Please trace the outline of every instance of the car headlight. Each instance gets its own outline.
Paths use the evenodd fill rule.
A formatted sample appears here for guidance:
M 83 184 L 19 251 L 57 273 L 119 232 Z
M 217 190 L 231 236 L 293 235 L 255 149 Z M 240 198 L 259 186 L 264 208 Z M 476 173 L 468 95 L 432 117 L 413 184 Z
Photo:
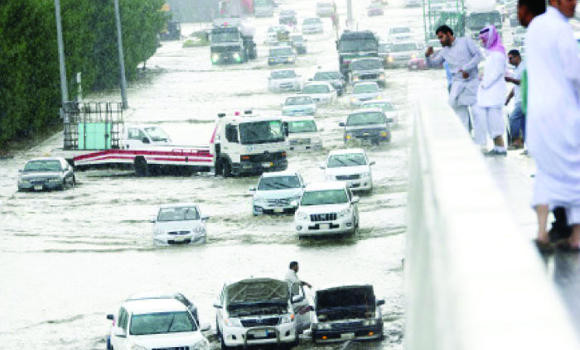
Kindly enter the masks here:
M 131 350 L 149 350 L 145 347 L 137 344 L 134 344 L 131 346 Z
M 355 82 L 360 80 L 360 77 L 356 76 L 354 76 L 353 79 L 354 83 Z
M 361 176 L 361 178 L 370 178 L 370 173 L 362 173 Z
M 376 319 L 373 319 L 369 320 L 364 320 L 363 322 L 363 326 L 373 326 L 377 325 L 377 321 Z
M 195 227 L 192 231 L 197 234 L 201 234 L 205 233 L 205 228 L 202 226 L 199 226 Z
M 392 56 L 388 56 L 387 61 L 390 63 L 394 62 L 394 57 Z
M 416 54 L 412 54 L 411 57 L 411 59 L 416 59 L 417 57 L 417 55 Z
M 266 201 L 264 198 L 258 197 L 256 198 L 254 198 L 253 203 L 254 201 L 254 205 L 263 205 L 267 202 Z
M 357 102 L 357 99 L 355 97 L 351 97 L 350 101 L 353 103 Z
M 346 208 L 344 209 L 343 209 L 339 211 L 338 212 L 338 216 L 340 217 L 344 217 L 350 214 L 350 208 Z
M 210 348 L 209 343 L 206 339 L 202 339 L 196 343 L 191 347 L 189 348 L 192 350 L 207 350 Z
M 382 79 L 380 80 L 385 79 L 385 74 L 381 73 L 379 76 L 379 79 Z
M 283 324 L 290 323 L 294 320 L 294 314 L 287 314 L 282 316 L 279 321 L 279 324 Z
M 240 319 L 236 318 L 225 318 L 224 321 L 225 325 L 231 327 L 242 327 L 242 325 Z
M 352 137 L 352 135 L 350 134 L 346 134 L 345 136 L 345 140 L 350 140 Z
M 214 54 L 211 56 L 212 62 L 217 62 L 219 60 L 219 56 L 218 54 Z
M 327 323 L 313 323 L 312 326 L 313 330 L 331 330 L 332 328 L 331 324 Z
M 292 57 L 292 56 L 287 59 L 291 62 L 293 62 L 295 59 L 295 57 Z
M 382 96 L 380 95 L 378 95 L 374 98 L 377 100 L 381 100 L 382 98 Z
M 296 218 L 299 220 L 307 220 L 308 218 L 308 217 L 307 213 L 299 211 L 296 214 Z
M 382 131 L 380 134 L 381 137 L 386 137 L 388 136 L 388 132 L 386 131 Z
M 29 180 L 21 178 L 18 179 L 19 183 L 24 184 L 28 184 L 29 182 Z

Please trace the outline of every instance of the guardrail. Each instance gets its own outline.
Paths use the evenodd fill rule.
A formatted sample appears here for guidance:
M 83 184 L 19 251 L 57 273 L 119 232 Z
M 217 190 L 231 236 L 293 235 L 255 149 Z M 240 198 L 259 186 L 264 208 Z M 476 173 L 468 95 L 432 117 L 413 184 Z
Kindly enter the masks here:
M 413 91 L 420 91 L 421 99 L 415 112 L 409 196 L 407 247 L 405 262 L 407 309 L 405 350 L 464 350 L 517 349 L 535 350 L 556 349 L 580 349 L 571 321 L 532 244 L 519 229 L 510 215 L 504 197 L 494 182 L 481 155 L 450 108 L 446 104 L 447 96 L 442 86 L 423 84 Z

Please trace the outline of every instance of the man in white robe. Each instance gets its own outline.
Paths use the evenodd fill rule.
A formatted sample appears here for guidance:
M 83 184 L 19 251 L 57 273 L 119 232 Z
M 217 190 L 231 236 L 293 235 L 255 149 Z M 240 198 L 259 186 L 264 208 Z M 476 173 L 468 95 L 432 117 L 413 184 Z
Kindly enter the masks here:
M 580 63 L 577 44 L 568 21 L 574 14 L 576 0 L 553 0 L 545 13 L 534 18 L 529 24 L 526 36 L 526 46 L 528 81 L 528 116 L 526 129 L 529 152 L 536 162 L 537 170 L 532 204 L 536 210 L 538 217 L 538 244 L 545 244 L 549 242 L 546 223 L 549 210 L 555 207 L 565 207 L 569 225 L 573 226 L 573 233 L 566 243 L 567 249 L 580 250 L 580 97 L 578 93 L 580 86 Z M 531 0 L 519 0 L 518 8 L 525 6 Z

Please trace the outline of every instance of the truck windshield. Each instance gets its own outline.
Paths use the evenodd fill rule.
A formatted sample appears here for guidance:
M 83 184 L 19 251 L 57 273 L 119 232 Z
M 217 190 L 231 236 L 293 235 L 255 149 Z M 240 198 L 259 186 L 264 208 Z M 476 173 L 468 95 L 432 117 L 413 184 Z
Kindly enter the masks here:
M 276 177 L 263 177 L 260 181 L 258 188 L 258 190 L 268 191 L 269 190 L 276 190 L 287 189 L 300 188 L 301 186 L 300 182 L 297 176 L 278 176 Z
M 62 170 L 60 161 L 56 160 L 37 160 L 35 161 L 29 161 L 25 166 L 23 170 L 25 172 L 59 172 Z
M 183 332 L 191 332 L 197 329 L 196 325 L 191 316 L 188 312 L 182 311 L 184 312 L 167 312 L 133 315 L 131 318 L 130 335 L 142 335 L 159 334 Z
M 369 38 L 362 39 L 341 40 L 339 44 L 339 52 L 348 52 L 369 51 L 375 51 L 379 48 L 376 40 Z
M 173 208 L 164 208 L 160 209 L 157 220 L 158 222 L 176 221 L 199 220 L 199 214 L 196 207 L 177 207 Z
M 383 68 L 381 60 L 377 59 L 366 59 L 364 60 L 357 60 L 352 62 L 351 65 L 351 69 L 354 70 L 366 70 L 379 69 Z
M 357 166 L 366 165 L 366 159 L 363 153 L 348 153 L 346 154 L 337 154 L 329 157 L 327 165 L 328 168 L 335 168 L 342 167 Z
M 349 115 L 347 121 L 346 126 L 356 126 L 374 124 L 382 124 L 386 123 L 386 119 L 383 113 L 373 112 L 367 112 L 363 113 L 358 113 Z
M 499 12 L 493 11 L 494 12 L 477 13 L 473 13 L 469 16 L 467 21 L 468 23 L 468 27 L 473 30 L 479 30 L 488 25 L 494 24 L 497 28 L 501 28 L 502 23 L 501 22 L 501 16 Z
M 317 132 L 316 123 L 312 120 L 304 120 L 302 121 L 292 121 L 288 122 L 288 130 L 289 134 L 296 133 Z
M 211 35 L 211 42 L 215 43 L 234 42 L 239 41 L 240 37 L 240 36 L 239 32 L 235 31 L 228 31 L 226 32 L 213 32 Z
M 283 123 L 279 120 L 274 120 L 272 121 L 251 122 L 239 124 L 240 135 L 241 144 L 257 144 L 273 142 L 281 142 L 285 140 L 283 129 Z
M 322 205 L 328 205 L 346 203 L 348 202 L 348 197 L 344 189 L 339 189 L 335 190 L 309 191 L 304 193 L 301 200 L 301 206 Z
M 170 141 L 170 137 L 160 128 L 156 127 L 148 127 L 144 128 L 146 132 L 149 136 L 154 142 L 159 142 Z
M 293 53 L 292 49 L 288 47 L 289 48 L 283 48 L 271 49 L 270 52 L 269 56 L 272 57 L 278 57 L 291 56 L 294 54 Z

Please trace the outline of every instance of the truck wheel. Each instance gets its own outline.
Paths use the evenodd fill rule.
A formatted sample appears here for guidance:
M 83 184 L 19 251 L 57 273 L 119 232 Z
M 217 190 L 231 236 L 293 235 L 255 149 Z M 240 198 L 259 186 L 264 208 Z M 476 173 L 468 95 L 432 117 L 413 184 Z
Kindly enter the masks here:
M 222 169 L 222 173 L 223 177 L 232 177 L 232 169 L 231 164 L 228 160 L 224 159 L 223 162 Z
M 137 177 L 144 177 L 149 176 L 150 172 L 149 171 L 149 167 L 146 161 L 143 157 L 136 157 L 134 163 L 134 167 L 135 173 Z

